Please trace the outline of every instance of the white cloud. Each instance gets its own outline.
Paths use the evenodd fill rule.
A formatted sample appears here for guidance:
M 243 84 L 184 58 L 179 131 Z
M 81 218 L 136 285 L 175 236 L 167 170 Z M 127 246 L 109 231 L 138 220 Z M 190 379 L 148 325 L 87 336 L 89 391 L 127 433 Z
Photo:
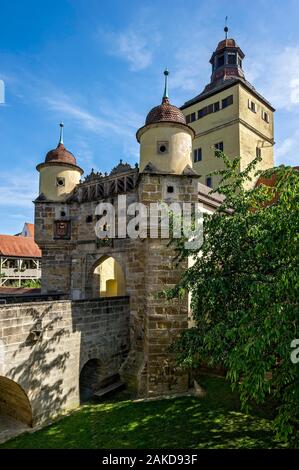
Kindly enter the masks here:
M 283 127 L 284 131 L 279 133 L 280 137 L 274 149 L 275 159 L 275 164 L 298 165 L 299 160 L 298 151 L 299 131 L 295 130 L 299 128 L 298 116 L 299 106 L 299 46 L 295 47 L 286 46 L 281 48 L 270 43 L 264 45 L 259 49 L 251 49 L 249 44 L 247 52 L 246 62 L 244 61 L 245 76 L 256 88 L 277 110 L 275 114 L 275 128 Z
M 115 54 L 125 59 L 129 62 L 131 70 L 136 71 L 144 69 L 148 67 L 152 62 L 153 56 L 148 44 L 146 40 L 132 31 L 128 31 L 127 33 L 121 33 L 120 35 L 112 34 L 112 38 L 115 46 L 114 51 Z
M 119 101 L 116 107 L 103 100 L 102 104 L 99 108 L 99 114 L 96 115 L 78 105 L 67 95 L 58 94 L 50 96 L 47 94 L 43 99 L 51 110 L 58 112 L 63 116 L 73 119 L 81 126 L 98 135 L 103 136 L 119 136 L 122 146 L 123 154 L 119 157 L 132 162 L 137 160 L 136 159 L 139 154 L 139 148 L 135 136 L 136 129 L 142 125 L 143 119 L 140 115 L 131 110 L 126 104 Z M 85 167 L 96 168 L 98 167 L 95 156 L 87 143 L 81 137 L 78 141 L 78 147 L 77 156 Z
M 120 58 L 128 62 L 131 71 L 139 71 L 145 69 L 151 65 L 153 61 L 155 48 L 160 44 L 160 34 L 152 28 L 149 23 L 140 22 L 136 27 L 130 27 L 126 30 L 121 32 L 116 32 L 99 30 L 99 38 L 105 42 L 107 52 L 112 55 Z
M 0 206 L 5 206 L 21 208 L 32 208 L 33 210 L 33 205 L 32 201 L 37 197 L 38 193 L 38 180 L 36 177 L 36 173 L 24 172 L 20 173 L 10 172 L 4 172 L 0 171 Z
M 171 88 L 178 89 L 189 92 L 198 93 L 203 89 L 204 85 L 209 82 L 209 67 L 208 60 L 210 52 L 207 47 L 200 45 L 201 41 L 196 41 L 186 47 L 184 41 L 184 46 L 179 47 L 175 55 L 175 68 L 170 79 L 171 80 L 170 84 Z
M 298 166 L 299 158 L 299 150 L 298 146 L 299 136 L 299 130 L 290 137 L 285 138 L 276 148 L 275 153 L 276 164 L 284 164 L 294 166 Z
M 82 105 L 86 100 L 86 96 L 77 94 L 74 96 L 66 93 L 52 84 L 29 73 L 24 70 L 22 74 L 11 76 L 11 84 L 14 84 L 13 91 L 23 100 L 34 104 L 56 115 L 58 120 L 67 120 L 79 129 L 75 137 L 77 142 L 78 148 L 76 155 L 79 159 L 82 166 L 87 170 L 92 167 L 97 168 L 98 164 L 96 156 L 88 143 L 88 137 L 83 140 L 80 130 L 84 129 L 98 136 L 106 138 L 108 137 L 112 140 L 118 140 L 123 153 L 118 157 L 129 160 L 135 161 L 136 151 L 136 145 L 135 132 L 143 123 L 144 117 L 132 110 L 131 104 L 117 96 L 111 100 L 99 96 L 98 103 L 93 102 L 86 105 Z M 1 187 L 0 194 L 4 200 L 5 187 Z M 129 151 L 133 151 L 134 155 L 127 155 Z M 96 112 L 91 110 L 96 108 Z M 22 79 L 18 78 L 22 75 Z
M 294 104 L 299 104 L 299 71 L 298 73 L 298 78 L 295 78 L 290 81 L 291 95 L 290 93 L 291 103 Z
M 246 61 L 245 68 L 247 79 L 255 84 L 256 88 L 272 103 L 275 108 L 280 109 L 292 110 L 299 105 L 299 46 L 295 47 L 289 47 L 279 48 L 275 47 L 275 54 L 270 52 L 273 51 L 273 45 L 269 45 L 266 49 L 261 48 L 261 51 L 251 51 L 250 56 Z M 268 48 L 270 53 L 267 53 Z M 249 57 L 249 52 L 246 56 Z
M 68 116 L 80 122 L 85 128 L 94 132 L 100 135 L 106 134 L 108 132 L 114 132 L 120 135 L 126 135 L 128 131 L 125 126 L 120 124 L 111 122 L 110 120 L 94 114 L 72 102 L 72 99 L 66 95 L 58 94 L 50 96 L 45 95 L 43 99 L 50 109 L 59 112 L 64 116 Z

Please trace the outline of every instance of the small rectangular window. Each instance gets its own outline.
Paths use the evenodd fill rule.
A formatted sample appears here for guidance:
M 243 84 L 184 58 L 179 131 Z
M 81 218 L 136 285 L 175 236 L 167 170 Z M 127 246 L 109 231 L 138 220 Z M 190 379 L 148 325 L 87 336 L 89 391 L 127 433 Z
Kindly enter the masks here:
M 186 122 L 188 125 L 191 121 L 191 116 L 189 113 L 186 117 Z
M 224 65 L 224 55 L 223 55 L 217 58 L 217 67 L 220 67 Z
M 262 151 L 261 153 L 261 148 L 260 147 L 256 147 L 256 157 L 259 157 L 260 159 L 261 155 Z
M 218 101 L 219 102 L 215 102 L 214 105 L 214 112 L 215 112 L 219 111 L 220 107 L 220 102 Z
M 228 53 L 228 56 L 227 63 L 231 65 L 235 65 L 236 63 L 236 54 L 234 53 Z
M 213 113 L 213 104 L 211 104 L 207 106 L 207 114 Z
M 248 102 L 248 107 L 252 112 L 256 113 L 256 103 L 249 99 Z
M 219 152 L 223 152 L 224 147 L 223 142 L 219 142 L 215 144 L 215 156 L 217 156 Z
M 202 149 L 200 148 L 196 149 L 195 148 L 193 152 L 194 156 L 194 162 L 197 162 L 202 161 Z
M 196 116 L 195 112 L 193 113 L 191 113 L 190 117 L 190 121 L 193 122 L 196 120 Z
M 233 95 L 231 95 L 227 97 L 222 100 L 222 109 L 223 109 L 232 104 L 233 104 Z
M 207 115 L 207 107 L 205 107 L 203 108 L 198 111 L 198 119 L 199 119 Z
M 206 186 L 209 186 L 207 187 L 212 188 L 212 178 L 213 177 L 210 176 L 206 177 Z
M 269 123 L 269 115 L 266 111 L 262 110 L 262 118 L 265 122 Z

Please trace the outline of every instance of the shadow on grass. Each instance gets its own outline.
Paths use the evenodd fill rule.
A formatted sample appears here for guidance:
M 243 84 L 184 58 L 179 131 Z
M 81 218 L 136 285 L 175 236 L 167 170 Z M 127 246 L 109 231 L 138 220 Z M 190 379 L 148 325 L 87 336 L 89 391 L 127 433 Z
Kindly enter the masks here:
M 247 415 L 241 412 L 238 396 L 230 391 L 230 387 L 223 379 L 207 377 L 203 377 L 201 383 L 207 390 L 207 395 L 203 398 L 187 397 L 155 401 L 132 402 L 125 391 L 100 403 L 93 402 L 83 406 L 80 410 L 50 426 L 32 434 L 26 434 L 8 442 L 1 447 L 8 448 L 276 448 L 284 446 L 280 442 L 275 440 L 271 427 L 271 419 L 262 416 L 259 410 Z

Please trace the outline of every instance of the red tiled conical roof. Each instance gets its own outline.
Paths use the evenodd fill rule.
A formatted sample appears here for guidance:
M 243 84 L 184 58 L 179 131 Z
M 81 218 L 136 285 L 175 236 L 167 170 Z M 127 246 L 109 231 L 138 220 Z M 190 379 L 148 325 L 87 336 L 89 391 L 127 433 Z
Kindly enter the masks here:
M 174 122 L 184 124 L 186 124 L 186 120 L 184 115 L 180 109 L 173 105 L 171 105 L 168 98 L 164 97 L 162 101 L 161 105 L 154 107 L 148 114 L 146 118 L 145 125 L 161 122 Z
M 63 143 L 59 143 L 56 149 L 54 149 L 48 152 L 45 159 L 45 163 L 53 162 L 62 163 L 66 163 L 74 165 L 76 165 L 76 159 L 73 154 L 66 149 Z

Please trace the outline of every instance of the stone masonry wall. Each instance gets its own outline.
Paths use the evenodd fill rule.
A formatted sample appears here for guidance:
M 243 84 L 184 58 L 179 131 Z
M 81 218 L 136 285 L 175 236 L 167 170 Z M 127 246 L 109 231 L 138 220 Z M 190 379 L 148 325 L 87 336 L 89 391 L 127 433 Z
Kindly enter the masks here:
M 153 238 L 147 238 L 144 248 L 145 252 L 145 270 L 146 274 L 145 285 L 146 289 L 145 298 L 145 363 L 144 374 L 147 384 L 147 396 L 154 396 L 165 394 L 186 392 L 188 388 L 188 375 L 177 367 L 174 355 L 170 352 L 169 348 L 182 331 L 188 327 L 188 299 L 174 299 L 170 301 L 158 297 L 159 291 L 173 287 L 179 282 L 182 272 L 188 267 L 186 262 L 176 265 L 174 246 L 169 246 L 169 239 Z M 167 175 L 158 175 L 148 174 L 143 175 L 139 187 L 141 201 L 146 204 L 162 201 L 169 203 L 176 202 L 182 203 L 186 202 L 193 203 L 197 202 L 197 191 L 198 177 Z M 167 191 L 171 186 L 171 192 Z
M 11 402 L 10 397 L 14 395 L 14 409 L 10 413 L 22 420 L 34 425 L 43 422 L 65 410 L 79 406 L 79 376 L 83 366 L 90 359 L 97 359 L 102 367 L 103 378 L 117 374 L 128 353 L 129 347 L 129 297 L 118 297 L 85 301 L 57 301 L 8 305 L 0 307 L 0 342 L 1 346 L 0 363 L 0 402 L 0 410 L 5 411 L 5 403 Z M 23 392 L 28 396 L 32 412 L 32 421 L 29 416 Z M 13 390 L 19 390 L 18 394 Z

